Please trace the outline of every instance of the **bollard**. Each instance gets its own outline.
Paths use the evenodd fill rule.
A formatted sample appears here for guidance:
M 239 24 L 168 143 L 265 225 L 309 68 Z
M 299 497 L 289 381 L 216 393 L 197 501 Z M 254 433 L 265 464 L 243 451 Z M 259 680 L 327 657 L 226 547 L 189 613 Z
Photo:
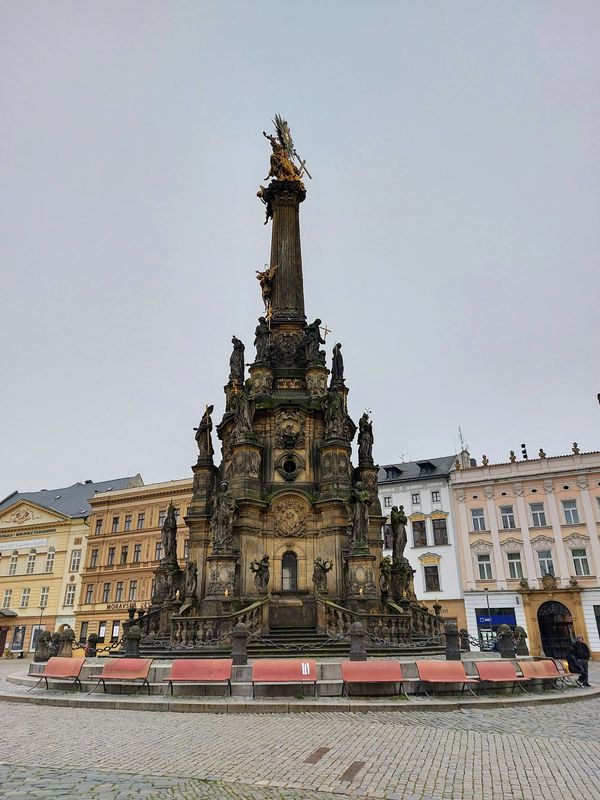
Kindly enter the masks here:
M 350 647 L 349 660 L 354 661 L 367 661 L 367 656 L 365 642 L 366 632 L 361 623 L 359 622 L 354 622 L 350 627 L 349 631 L 350 637 Z
M 125 643 L 125 657 L 130 658 L 140 658 L 140 641 L 142 637 L 141 629 L 138 624 L 134 624 L 129 627 L 124 635 Z
M 461 660 L 461 655 L 458 629 L 456 624 L 452 622 L 445 622 L 444 631 L 446 650 L 446 660 L 459 661 Z
M 88 636 L 87 642 L 88 646 L 87 655 L 91 657 L 96 657 L 97 653 L 97 647 L 100 637 L 96 634 L 93 633 Z
M 512 630 L 508 624 L 502 624 L 498 627 L 497 636 L 497 649 L 502 658 L 515 658 L 515 649 Z
M 459 631 L 461 651 L 466 652 L 470 652 L 470 646 L 469 635 L 468 630 L 464 629 L 460 629 Z
M 232 650 L 233 666 L 243 666 L 247 665 L 247 641 L 249 633 L 247 627 L 244 623 L 238 623 L 234 628 L 232 634 Z
M 70 628 L 68 627 L 59 634 L 59 644 L 58 657 L 72 657 L 73 645 L 75 638 L 75 632 Z

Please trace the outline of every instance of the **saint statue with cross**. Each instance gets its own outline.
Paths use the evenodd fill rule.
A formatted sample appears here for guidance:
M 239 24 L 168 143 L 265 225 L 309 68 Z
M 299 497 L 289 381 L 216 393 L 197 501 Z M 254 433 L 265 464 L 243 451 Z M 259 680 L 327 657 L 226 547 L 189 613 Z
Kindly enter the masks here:
M 214 409 L 213 405 L 206 405 L 204 413 L 198 427 L 193 429 L 196 431 L 195 437 L 198 447 L 199 452 L 198 461 L 212 459 L 214 452 L 211 435 L 213 425 L 211 415 Z

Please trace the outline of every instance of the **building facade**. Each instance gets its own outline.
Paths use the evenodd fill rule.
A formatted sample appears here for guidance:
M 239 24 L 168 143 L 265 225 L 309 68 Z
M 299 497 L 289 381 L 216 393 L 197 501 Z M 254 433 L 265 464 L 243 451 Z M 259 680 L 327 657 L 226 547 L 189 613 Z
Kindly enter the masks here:
M 392 556 L 391 528 L 389 524 L 390 513 L 393 506 L 403 506 L 408 520 L 407 532 L 408 542 L 404 553 L 415 571 L 414 582 L 416 597 L 430 608 L 437 602 L 442 606 L 441 615 L 457 623 L 459 627 L 465 627 L 466 623 L 459 571 L 458 558 L 452 512 L 450 484 L 450 473 L 454 466 L 456 455 L 446 457 L 382 466 L 379 471 L 379 494 L 382 510 L 387 516 L 387 522 L 384 528 L 384 556 Z
M 75 607 L 79 593 L 81 568 L 85 559 L 89 527 L 90 501 L 95 492 L 121 488 L 141 482 L 140 475 L 96 483 L 90 480 L 67 487 L 28 493 L 15 492 L 0 502 L 0 652 L 28 653 L 34 650 L 39 632 L 43 627 L 55 631 L 66 625 L 75 626 Z
M 470 635 L 484 639 L 492 637 L 501 623 L 522 626 L 527 632 L 530 650 L 535 655 L 564 656 L 575 634 L 586 637 L 595 659 L 600 659 L 600 543 L 598 537 L 600 522 L 600 452 L 580 453 L 575 445 L 572 454 L 547 458 L 542 450 L 539 458 L 506 463 L 469 466 L 469 458 L 461 458 L 460 467 L 451 473 L 454 508 L 459 542 L 467 624 Z
M 119 641 L 128 608 L 146 609 L 150 607 L 153 588 L 154 572 L 163 556 L 161 532 L 169 503 L 173 503 L 178 519 L 177 556 L 183 564 L 187 556 L 188 531 L 183 521 L 192 495 L 192 478 L 129 488 L 123 490 L 96 494 L 91 501 L 90 532 L 87 553 L 82 570 L 81 583 L 76 613 L 75 637 L 83 643 L 92 632 L 98 635 L 103 643 Z

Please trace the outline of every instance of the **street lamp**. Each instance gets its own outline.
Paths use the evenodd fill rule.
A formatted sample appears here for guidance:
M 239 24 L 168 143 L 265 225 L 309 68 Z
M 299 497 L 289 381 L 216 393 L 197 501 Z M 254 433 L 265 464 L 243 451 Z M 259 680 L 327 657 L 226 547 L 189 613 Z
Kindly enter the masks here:
M 489 599 L 489 589 L 485 586 L 484 590 L 486 597 L 487 609 L 488 615 L 488 619 L 490 635 L 491 640 L 493 632 L 492 630 L 492 626 L 491 613 Z
M 41 603 L 40 603 L 39 607 L 40 611 L 40 615 L 38 627 L 38 633 L 36 639 L 36 646 L 37 644 L 37 639 L 38 639 L 41 632 L 42 618 L 42 616 L 45 610 L 46 606 Z

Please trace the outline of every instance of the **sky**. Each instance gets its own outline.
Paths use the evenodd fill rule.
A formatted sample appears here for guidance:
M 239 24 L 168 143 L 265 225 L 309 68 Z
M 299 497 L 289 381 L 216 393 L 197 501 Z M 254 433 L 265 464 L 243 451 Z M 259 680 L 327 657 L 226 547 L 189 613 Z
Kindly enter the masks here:
M 600 322 L 600 3 L 435 1 L 207 2 L 184 0 L 57 0 L 0 2 L 0 495 L 141 473 L 146 483 L 186 477 L 197 455 L 194 432 L 206 403 L 214 403 L 216 421 L 223 411 L 232 333 L 243 340 L 250 361 L 254 330 L 262 305 L 255 271 L 269 261 L 270 233 L 256 191 L 267 175 L 270 147 L 262 136 L 275 112 L 284 115 L 311 173 L 301 217 L 306 312 L 332 329 L 326 348 L 342 341 L 351 416 L 370 408 L 374 427 L 374 458 L 381 464 L 447 455 L 459 448 L 459 425 L 473 457 L 506 462 L 509 450 L 565 454 L 576 440 L 583 451 L 600 450 L 599 360 Z

